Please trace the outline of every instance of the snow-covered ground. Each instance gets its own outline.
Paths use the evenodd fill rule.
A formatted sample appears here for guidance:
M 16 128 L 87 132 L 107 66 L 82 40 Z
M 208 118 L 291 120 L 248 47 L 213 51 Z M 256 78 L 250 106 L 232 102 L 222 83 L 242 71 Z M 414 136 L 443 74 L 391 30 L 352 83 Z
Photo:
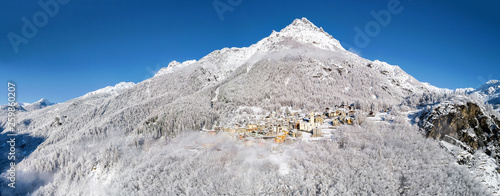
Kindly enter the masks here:
M 471 172 L 475 177 L 479 181 L 484 184 L 487 189 L 494 195 L 500 195 L 500 175 L 498 172 L 498 167 L 495 160 L 483 152 L 479 151 L 474 154 L 472 154 L 461 148 L 449 143 L 444 141 L 439 141 L 440 145 L 453 155 L 457 160 L 458 162 L 465 163 L 469 168 Z

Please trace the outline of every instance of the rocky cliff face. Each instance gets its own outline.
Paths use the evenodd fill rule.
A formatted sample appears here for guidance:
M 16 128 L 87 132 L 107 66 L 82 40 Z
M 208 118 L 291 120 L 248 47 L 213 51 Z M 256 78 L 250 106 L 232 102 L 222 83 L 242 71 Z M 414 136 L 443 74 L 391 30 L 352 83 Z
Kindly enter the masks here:
M 437 139 L 442 140 L 460 147 L 472 154 L 479 150 L 483 150 L 488 155 L 495 159 L 498 165 L 500 158 L 500 147 L 499 128 L 500 122 L 496 117 L 487 115 L 477 104 L 469 102 L 465 104 L 457 104 L 445 103 L 430 107 L 422 112 L 420 116 L 421 121 L 418 123 L 425 131 L 426 136 Z

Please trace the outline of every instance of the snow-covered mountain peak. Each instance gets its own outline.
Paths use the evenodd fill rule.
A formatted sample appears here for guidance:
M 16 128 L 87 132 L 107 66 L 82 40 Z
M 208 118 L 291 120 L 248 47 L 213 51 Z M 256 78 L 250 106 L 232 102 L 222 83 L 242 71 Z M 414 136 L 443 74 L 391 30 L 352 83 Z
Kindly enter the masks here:
M 38 101 L 33 103 L 23 103 L 19 105 L 24 108 L 24 110 L 28 111 L 32 111 L 36 110 L 41 109 L 48 106 L 54 105 L 55 104 L 51 102 L 47 99 L 45 98 L 43 98 Z
M 500 81 L 498 80 L 490 80 L 485 84 L 478 88 L 476 91 L 483 93 L 487 95 L 491 95 L 500 93 Z
M 284 40 L 284 38 L 291 38 L 296 41 L 303 44 L 309 44 L 322 49 L 335 51 L 340 50 L 345 50 L 341 45 L 339 41 L 335 39 L 321 28 L 318 27 L 311 22 L 306 18 L 296 19 L 289 25 L 283 29 L 279 32 L 273 32 L 268 38 L 278 42 Z
M 308 30 L 313 31 L 320 30 L 320 29 L 306 18 L 301 18 L 303 19 L 296 19 L 289 25 L 284 29 L 283 28 L 282 32 L 287 31 L 300 29 L 301 30 Z
M 38 105 L 43 105 L 47 106 L 54 105 L 54 103 L 50 102 L 48 99 L 44 98 L 40 99 L 40 100 L 33 103 L 23 103 L 22 105 L 23 107 L 31 105 L 40 104 Z
M 168 66 L 159 70 L 155 77 L 158 76 L 174 72 L 174 71 L 196 63 L 200 65 L 205 69 L 212 70 L 213 74 L 219 79 L 223 79 L 229 73 L 249 60 L 253 56 L 257 54 L 267 54 L 290 49 L 295 47 L 299 47 L 297 43 L 322 49 L 332 51 L 345 51 L 340 42 L 305 18 L 300 19 L 296 19 L 289 25 L 280 31 L 278 32 L 273 30 L 271 34 L 258 42 L 248 47 L 237 48 L 235 47 L 216 50 L 197 61 L 195 60 L 187 61 L 180 63 L 176 61 L 171 62 Z
M 86 98 L 91 96 L 103 94 L 117 95 L 119 94 L 126 89 L 127 89 L 134 86 L 136 84 L 132 82 L 121 82 L 113 86 L 108 86 L 98 90 L 91 92 L 88 93 L 83 96 L 82 97 L 82 98 Z
M 486 83 L 477 89 L 469 91 L 467 92 L 473 95 L 475 95 L 482 101 L 486 102 L 490 104 L 499 112 L 500 112 L 500 81 L 498 80 L 491 80 Z
M 37 103 L 42 103 L 47 105 L 51 105 L 55 104 L 51 102 L 47 99 L 45 98 L 43 98 L 36 102 Z
M 492 85 L 496 84 L 500 85 L 500 80 L 491 80 L 486 83 L 487 84 L 494 84 Z
M 181 64 L 180 62 L 173 60 L 175 61 L 170 62 L 167 67 L 171 67 L 172 68 Z

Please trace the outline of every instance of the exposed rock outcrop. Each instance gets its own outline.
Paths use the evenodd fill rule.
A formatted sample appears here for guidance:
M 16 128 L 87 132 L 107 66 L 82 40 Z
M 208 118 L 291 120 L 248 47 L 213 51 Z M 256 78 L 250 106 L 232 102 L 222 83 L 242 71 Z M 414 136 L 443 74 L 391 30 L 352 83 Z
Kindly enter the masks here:
M 489 116 L 475 103 L 469 102 L 465 104 L 456 104 L 442 103 L 426 110 L 421 113 L 419 125 L 423 128 L 427 137 L 429 137 L 445 141 L 461 147 L 472 154 L 479 150 L 484 150 L 485 153 L 495 159 L 499 164 L 500 158 L 500 146 L 499 129 L 500 121 L 493 116 Z

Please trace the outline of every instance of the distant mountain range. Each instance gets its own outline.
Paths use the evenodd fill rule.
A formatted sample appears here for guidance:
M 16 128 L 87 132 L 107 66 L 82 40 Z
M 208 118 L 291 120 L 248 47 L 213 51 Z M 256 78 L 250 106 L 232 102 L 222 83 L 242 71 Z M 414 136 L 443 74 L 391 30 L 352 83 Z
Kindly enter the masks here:
M 500 108 L 500 81 L 496 80 L 491 80 L 486 83 L 486 84 L 471 92 L 469 93 L 476 94 L 480 97 L 486 102 L 490 104 L 494 105 L 495 109 L 499 110 Z
M 40 109 L 44 108 L 48 106 L 54 105 L 54 103 L 52 103 L 46 99 L 44 98 L 43 98 L 38 101 L 33 103 L 23 103 L 19 105 L 27 111 L 31 111 Z

